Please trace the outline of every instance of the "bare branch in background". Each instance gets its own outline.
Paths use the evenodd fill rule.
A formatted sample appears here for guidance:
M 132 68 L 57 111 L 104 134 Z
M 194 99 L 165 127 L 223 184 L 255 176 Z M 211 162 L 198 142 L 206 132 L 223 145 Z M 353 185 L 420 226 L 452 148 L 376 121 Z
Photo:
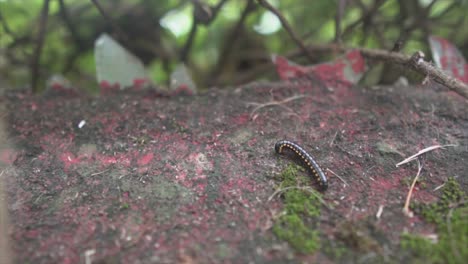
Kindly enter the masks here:
M 457 22 L 451 27 L 452 29 L 451 33 L 449 35 L 448 39 L 455 39 L 459 33 L 459 31 L 460 27 L 464 24 L 466 19 L 467 19 L 467 16 L 461 16 Z
M 451 76 L 442 70 L 436 67 L 432 64 L 422 59 L 418 59 L 418 54 L 423 52 L 417 52 L 411 56 L 401 53 L 377 49 L 357 48 L 353 48 L 335 44 L 330 44 L 328 45 L 310 45 L 306 48 L 311 52 L 345 52 L 351 50 L 359 50 L 364 57 L 375 60 L 379 60 L 394 64 L 398 64 L 412 69 L 428 77 L 436 82 L 441 84 L 467 99 L 468 99 L 468 85 L 457 79 Z M 295 51 L 288 54 L 288 57 L 292 57 L 302 53 L 302 51 Z
M 194 41 L 198 26 L 198 22 L 194 21 L 190 30 L 188 38 L 184 46 L 181 51 L 180 55 L 180 59 L 181 61 L 186 63 L 188 59 L 188 55 L 191 49 L 193 42 Z
M 360 49 L 367 58 L 376 58 L 385 62 L 401 64 L 408 69 L 413 69 L 433 80 L 446 86 L 467 98 L 466 85 L 444 73 L 423 60 L 418 64 L 410 60 L 411 56 L 399 53 L 408 42 L 416 42 L 422 45 L 427 44 L 426 37 L 434 31 L 447 33 L 443 37 L 454 41 L 465 55 L 468 46 L 460 33 L 468 18 L 459 10 L 463 7 L 460 1 L 450 1 L 446 4 L 438 0 L 431 0 L 424 4 L 416 0 L 407 1 L 397 0 L 390 8 L 385 0 L 337 0 L 335 5 L 326 5 L 327 13 L 335 9 L 334 17 L 328 17 L 320 21 L 313 21 L 318 25 L 310 29 L 310 39 L 322 34 L 324 25 L 335 20 L 335 33 L 332 43 L 308 46 L 305 37 L 298 35 L 296 30 L 303 21 L 286 21 L 286 14 L 265 0 L 247 0 L 234 3 L 239 7 L 236 22 L 221 20 L 224 38 L 216 39 L 219 57 L 212 68 L 194 69 L 200 81 L 208 85 L 241 84 L 273 72 L 274 67 L 268 54 L 267 47 L 278 46 L 283 49 L 283 40 L 277 43 L 279 35 L 270 36 L 275 45 L 267 45 L 270 39 L 262 38 L 257 34 L 253 35 L 247 20 L 260 6 L 274 14 L 280 21 L 283 29 L 294 42 L 298 50 L 284 55 L 289 58 L 306 58 L 313 63 L 318 63 L 325 53 L 335 55 L 351 48 L 341 44 L 353 39 L 361 38 L 361 47 L 369 43 L 380 45 L 380 50 L 375 50 L 376 55 L 369 50 Z M 138 56 L 146 59 L 145 65 L 159 59 L 167 77 L 171 71 L 169 66 L 179 61 L 195 66 L 199 63 L 191 60 L 194 45 L 199 36 L 200 27 L 219 30 L 219 24 L 212 23 L 229 0 L 217 0 L 216 4 L 209 5 L 206 0 L 175 1 L 174 4 L 147 4 L 151 1 L 140 1 L 129 3 L 125 1 L 103 1 L 95 0 L 70 3 L 64 0 L 58 0 L 58 10 L 50 11 L 47 16 L 29 20 L 23 27 L 9 20 L 15 13 L 25 11 L 19 8 L 7 14 L 9 9 L 2 9 L 0 13 L 0 28 L 7 37 L 2 51 L 9 65 L 13 67 L 30 66 L 31 85 L 37 90 L 38 80 L 44 73 L 62 67 L 61 73 L 83 74 L 77 61 L 92 50 L 94 40 L 102 31 L 110 27 L 118 40 Z M 194 10 L 193 16 L 194 22 L 189 33 L 182 37 L 186 40 L 178 50 L 174 49 L 176 40 L 174 35 L 168 34 L 158 23 L 163 14 L 187 5 L 192 3 Z M 49 40 L 48 34 L 58 29 L 66 30 L 66 35 L 60 35 L 67 44 L 65 48 L 64 57 L 45 62 L 54 51 L 43 49 Z M 390 50 L 398 37 L 401 41 L 397 42 L 390 57 L 382 57 L 381 50 Z M 353 12 L 360 15 L 348 23 L 348 12 Z M 297 4 L 286 5 L 282 2 L 281 8 L 297 8 Z M 171 43 L 168 50 L 163 49 L 161 43 Z M 158 19 L 141 20 L 142 15 Z M 400 55 L 405 56 L 404 61 L 392 57 Z M 305 19 L 309 19 L 306 12 Z
M 76 60 L 79 56 L 86 48 L 86 46 L 83 40 L 79 34 L 77 29 L 71 18 L 67 8 L 63 0 L 59 0 L 59 5 L 60 7 L 59 14 L 61 18 L 64 22 L 68 30 L 73 41 L 73 45 L 77 47 L 71 54 L 67 56 L 64 64 L 63 71 L 65 73 L 71 70 Z
M 253 0 L 248 0 L 248 1 L 239 19 L 234 27 L 220 53 L 219 59 L 216 66 L 213 70 L 209 77 L 213 78 L 215 79 L 211 82 L 215 85 L 218 81 L 220 73 L 223 69 L 226 63 L 228 63 L 229 56 L 235 43 L 237 42 L 239 34 L 243 28 L 245 20 L 248 16 L 254 9 Z
M 198 0 L 194 0 L 194 21 L 190 30 L 188 38 L 184 46 L 181 51 L 180 60 L 183 62 L 187 62 L 190 51 L 193 44 L 197 30 L 199 24 L 209 25 L 216 17 L 219 11 L 222 7 L 228 0 L 221 0 L 216 6 L 212 8 L 206 5 L 202 6 L 202 3 Z M 201 12 L 196 10 L 204 10 L 207 15 L 203 16 L 197 14 Z M 210 10 L 206 10 L 208 7 Z
M 359 49 L 364 57 L 372 57 L 376 59 L 380 59 L 394 63 L 405 65 L 410 67 L 420 73 L 429 77 L 435 81 L 443 85 L 457 93 L 467 99 L 468 99 L 468 85 L 455 78 L 450 76 L 442 70 L 436 67 L 430 63 L 423 60 L 415 59 L 419 53 L 418 51 L 410 57 L 410 56 L 400 53 L 391 52 L 378 50 L 366 49 Z
M 14 38 L 16 38 L 15 35 L 10 28 L 6 20 L 3 16 L 1 12 L 1 9 L 0 11 L 0 22 L 2 26 L 2 27 L 5 32 L 6 33 Z
M 280 21 L 283 27 L 288 33 L 293 40 L 300 48 L 304 53 L 305 56 L 311 61 L 313 61 L 313 56 L 310 54 L 302 40 L 301 40 L 293 30 L 286 19 L 285 18 L 279 11 L 265 0 L 258 0 L 259 4 L 276 15 Z
M 99 2 L 97 1 L 99 0 L 91 0 L 96 7 L 100 13 L 105 19 L 112 27 L 115 32 L 122 40 L 127 41 L 128 39 L 127 35 L 126 34 L 114 21 L 106 12 Z
M 37 38 L 31 65 L 31 86 L 33 92 L 38 92 L 39 89 L 38 84 L 39 78 L 40 72 L 39 74 L 40 59 L 41 55 L 46 31 L 48 15 L 49 11 L 49 4 L 50 0 L 44 0 L 39 23 L 39 27 L 38 34 Z
M 83 47 L 84 47 L 83 41 L 82 40 L 72 20 L 71 19 L 65 4 L 63 0 L 59 0 L 60 11 L 60 15 L 70 33 L 70 34 L 73 39 L 74 43 L 79 49 Z
M 373 5 L 369 8 L 365 6 L 365 4 L 360 0 L 356 0 L 358 1 L 355 1 L 357 6 L 362 10 L 362 16 L 357 20 L 346 27 L 343 31 L 342 37 L 344 38 L 355 31 L 355 28 L 360 25 L 364 25 L 369 24 L 369 22 L 373 20 L 374 16 L 378 15 L 378 9 L 382 6 L 385 1 L 386 0 L 379 0 L 375 1 Z
M 341 23 L 344 13 L 347 4 L 347 0 L 340 0 L 338 1 L 337 12 L 335 18 L 335 42 L 338 43 L 342 43 L 342 39 L 341 37 L 342 33 L 341 28 Z

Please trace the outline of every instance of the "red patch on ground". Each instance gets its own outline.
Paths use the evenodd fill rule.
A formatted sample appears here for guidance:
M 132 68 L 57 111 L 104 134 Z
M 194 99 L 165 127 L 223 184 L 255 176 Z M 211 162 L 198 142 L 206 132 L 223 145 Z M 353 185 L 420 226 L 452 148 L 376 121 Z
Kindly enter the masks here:
M 12 149 L 0 149 L 0 162 L 8 165 L 12 165 L 16 158 L 18 154 L 16 150 Z
M 232 122 L 233 122 L 237 125 L 242 125 L 246 124 L 249 120 L 250 116 L 248 113 L 244 113 L 246 114 L 243 114 L 239 116 L 234 117 L 232 120 Z
M 69 152 L 65 152 L 65 153 L 60 154 L 60 159 L 63 163 L 65 171 L 67 171 L 71 165 L 78 164 L 80 161 L 80 159 L 76 157 L 75 156 L 75 155 Z
M 137 162 L 138 165 L 140 166 L 144 166 L 149 164 L 152 160 L 154 156 L 154 154 L 153 153 L 149 153 L 147 154 L 142 156 Z

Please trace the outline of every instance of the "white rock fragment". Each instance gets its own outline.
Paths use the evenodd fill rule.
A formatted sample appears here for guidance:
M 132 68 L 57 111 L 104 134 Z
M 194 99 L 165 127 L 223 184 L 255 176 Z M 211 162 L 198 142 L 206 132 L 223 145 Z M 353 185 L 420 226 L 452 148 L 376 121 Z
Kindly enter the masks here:
M 95 42 L 95 56 L 97 80 L 102 87 L 105 84 L 112 86 L 117 85 L 122 89 L 148 80 L 144 65 L 136 56 L 132 54 L 107 34 L 102 34 Z
M 86 122 L 85 120 L 81 120 L 78 125 L 79 130 L 80 129 L 85 126 Z

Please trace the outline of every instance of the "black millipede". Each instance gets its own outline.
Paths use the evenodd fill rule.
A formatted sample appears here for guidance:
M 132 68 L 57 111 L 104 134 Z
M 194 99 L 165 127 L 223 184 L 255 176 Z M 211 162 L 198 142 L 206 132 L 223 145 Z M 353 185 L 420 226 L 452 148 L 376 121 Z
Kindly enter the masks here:
M 280 154 L 283 152 L 283 148 L 288 148 L 296 153 L 308 167 L 316 178 L 319 183 L 322 190 L 326 190 L 328 188 L 328 184 L 327 179 L 324 173 L 316 162 L 310 154 L 306 152 L 303 148 L 296 143 L 286 140 L 279 140 L 275 145 L 275 149 L 276 153 Z

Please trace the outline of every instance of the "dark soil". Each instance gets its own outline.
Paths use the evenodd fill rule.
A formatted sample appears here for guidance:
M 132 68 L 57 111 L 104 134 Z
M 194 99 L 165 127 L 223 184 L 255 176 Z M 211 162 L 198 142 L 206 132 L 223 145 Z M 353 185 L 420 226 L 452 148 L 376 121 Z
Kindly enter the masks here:
M 412 219 L 401 212 L 410 186 L 417 171 L 417 162 L 412 162 L 397 168 L 395 164 L 429 146 L 451 144 L 455 146 L 429 152 L 420 158 L 423 165 L 420 181 L 413 192 L 412 203 L 430 203 L 438 200 L 443 192 L 438 187 L 453 176 L 465 191 L 468 184 L 468 104 L 456 95 L 434 87 L 385 87 L 374 89 L 303 80 L 277 83 L 255 83 L 232 90 L 212 90 L 201 95 L 164 97 L 152 92 L 131 90 L 94 97 L 62 93 L 37 97 L 19 91 L 0 98 L 8 110 L 3 126 L 8 134 L 8 145 L 0 148 L 1 162 L 6 165 L 2 172 L 8 203 L 12 244 L 17 263 L 193 263 L 275 263 L 307 261 L 317 263 L 342 262 L 368 263 L 402 261 L 410 256 L 401 252 L 400 239 L 403 232 L 424 235 L 436 233 L 435 226 L 416 214 Z M 275 142 L 282 139 L 293 140 L 309 151 L 328 174 L 329 188 L 321 194 L 325 203 L 318 218 L 319 250 L 309 254 L 301 254 L 274 234 L 272 227 L 283 210 L 282 195 L 268 201 L 278 185 L 277 177 L 293 160 L 274 153 Z M 313 177 L 309 186 L 319 189 Z M 83 119 L 86 123 L 81 127 L 77 127 Z

